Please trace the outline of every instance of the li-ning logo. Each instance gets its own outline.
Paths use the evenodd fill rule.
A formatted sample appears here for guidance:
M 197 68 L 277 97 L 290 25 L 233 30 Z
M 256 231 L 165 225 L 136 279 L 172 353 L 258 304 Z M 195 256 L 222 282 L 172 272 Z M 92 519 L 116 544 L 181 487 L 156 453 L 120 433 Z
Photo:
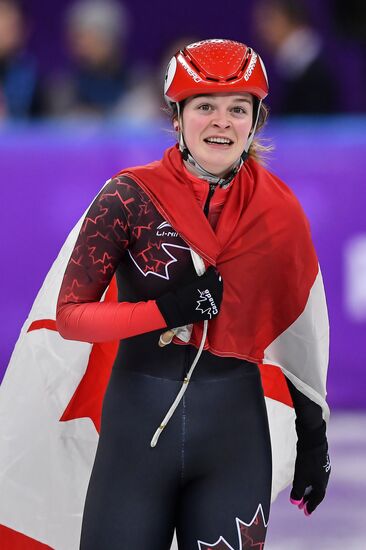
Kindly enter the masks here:
M 258 56 L 256 55 L 258 54 L 253 53 L 252 58 L 248 67 L 244 75 L 245 82 L 246 81 L 248 81 L 253 71 L 257 61 Z
M 199 294 L 200 292 L 200 297 L 197 301 L 197 305 L 196 310 L 201 311 L 202 314 L 208 313 L 210 320 L 213 315 L 218 315 L 218 310 L 214 300 L 211 294 L 208 289 L 201 291 L 198 289 Z M 207 304 L 208 301 L 210 305 Z
M 329 454 L 327 454 L 327 459 L 326 457 L 327 462 L 326 463 L 323 467 L 327 473 L 328 472 L 329 472 L 331 468 L 330 457 L 329 459 Z
M 177 237 L 178 235 L 178 233 L 174 231 L 160 231 L 164 228 L 167 227 L 171 227 L 171 225 L 167 222 L 163 222 L 158 226 L 156 234 L 157 236 L 172 237 Z
M 182 65 L 187 72 L 193 79 L 196 83 L 197 83 L 201 82 L 201 78 L 190 68 L 188 64 L 185 60 L 181 54 L 179 57 L 179 60 Z

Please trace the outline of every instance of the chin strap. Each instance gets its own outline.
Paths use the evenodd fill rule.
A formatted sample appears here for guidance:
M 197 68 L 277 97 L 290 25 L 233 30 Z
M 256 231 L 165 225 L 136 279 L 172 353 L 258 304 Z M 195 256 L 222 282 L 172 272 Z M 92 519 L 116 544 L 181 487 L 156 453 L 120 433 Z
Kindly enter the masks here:
M 220 177 L 213 174 L 204 169 L 194 158 L 189 151 L 184 142 L 184 138 L 182 137 L 181 141 L 183 141 L 183 146 L 179 145 L 180 150 L 182 154 L 183 159 L 193 166 L 195 169 L 199 178 L 205 179 L 207 181 L 223 188 L 227 188 L 230 183 L 241 168 L 244 162 L 241 157 L 230 170 L 225 177 Z
M 249 135 L 244 151 L 242 155 L 246 155 L 245 161 L 247 157 L 248 158 L 249 154 L 249 150 L 254 138 L 258 123 L 260 112 L 262 101 L 263 100 L 258 100 L 254 99 L 254 100 L 257 104 L 256 109 L 255 120 L 252 129 L 251 133 Z
M 183 127 L 179 102 L 176 104 L 177 108 L 177 113 L 179 124 L 179 139 L 178 141 L 180 150 L 182 154 L 182 158 L 194 167 L 198 174 L 198 177 L 204 179 L 210 183 L 213 183 L 225 189 L 230 183 L 242 167 L 249 155 L 249 150 L 253 141 L 259 117 L 261 104 L 261 100 L 259 100 L 256 112 L 255 121 L 251 132 L 249 136 L 244 150 L 241 156 L 234 164 L 225 177 L 216 176 L 205 169 L 196 161 L 186 145 L 182 129 Z

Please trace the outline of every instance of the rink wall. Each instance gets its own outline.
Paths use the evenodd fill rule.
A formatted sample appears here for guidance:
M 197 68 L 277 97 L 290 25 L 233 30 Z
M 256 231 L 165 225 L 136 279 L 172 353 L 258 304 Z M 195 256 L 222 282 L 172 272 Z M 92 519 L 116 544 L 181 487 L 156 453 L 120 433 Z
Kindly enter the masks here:
M 164 128 L 167 123 L 163 120 L 154 126 L 136 125 L 124 120 L 118 124 L 82 123 L 47 123 L 35 125 L 0 126 L 0 169 L 2 202 L 0 254 L 1 259 L 0 282 L 1 294 L 0 317 L 0 381 L 5 370 L 10 354 L 36 293 L 67 234 L 106 179 L 122 168 L 151 161 L 160 157 L 164 149 L 172 143 L 172 136 Z M 282 178 L 296 193 L 309 218 L 324 277 L 331 324 L 331 355 L 328 391 L 330 404 L 339 408 L 366 408 L 363 389 L 366 382 L 366 347 L 363 343 L 366 332 L 366 194 L 365 178 L 366 140 L 366 117 L 273 120 L 266 130 L 266 136 L 272 139 L 275 147 L 267 167 Z

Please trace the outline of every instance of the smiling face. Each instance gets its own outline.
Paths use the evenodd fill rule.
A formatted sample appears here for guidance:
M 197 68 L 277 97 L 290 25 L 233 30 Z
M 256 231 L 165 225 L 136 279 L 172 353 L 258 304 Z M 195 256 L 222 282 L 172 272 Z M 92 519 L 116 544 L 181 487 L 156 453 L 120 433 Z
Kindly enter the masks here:
M 204 169 L 213 174 L 221 177 L 225 175 L 238 160 L 243 152 L 253 123 L 253 99 L 250 93 L 218 93 L 214 94 L 195 96 L 188 99 L 184 104 L 182 116 L 182 128 L 186 145 L 194 158 Z M 186 162 L 187 169 L 194 173 L 194 167 Z

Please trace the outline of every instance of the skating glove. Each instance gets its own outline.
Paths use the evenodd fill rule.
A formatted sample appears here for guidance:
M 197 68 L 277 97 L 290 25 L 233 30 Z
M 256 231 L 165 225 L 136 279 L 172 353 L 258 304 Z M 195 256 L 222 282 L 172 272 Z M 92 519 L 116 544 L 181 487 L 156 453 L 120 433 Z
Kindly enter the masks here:
M 211 265 L 202 276 L 196 275 L 194 279 L 187 284 L 175 290 L 170 291 L 156 299 L 156 303 L 169 328 L 173 328 L 182 326 L 204 320 L 210 320 L 219 313 L 220 305 L 222 300 L 223 288 L 223 283 L 222 278 L 218 271 Z
M 304 429 L 300 423 L 296 420 L 296 429 L 298 437 L 297 448 L 297 456 L 295 464 L 295 471 L 292 490 L 290 497 L 291 502 L 304 510 L 305 515 L 310 515 L 322 501 L 324 498 L 331 469 L 328 451 L 328 445 L 326 435 L 326 425 L 323 419 L 321 426 L 313 430 Z

